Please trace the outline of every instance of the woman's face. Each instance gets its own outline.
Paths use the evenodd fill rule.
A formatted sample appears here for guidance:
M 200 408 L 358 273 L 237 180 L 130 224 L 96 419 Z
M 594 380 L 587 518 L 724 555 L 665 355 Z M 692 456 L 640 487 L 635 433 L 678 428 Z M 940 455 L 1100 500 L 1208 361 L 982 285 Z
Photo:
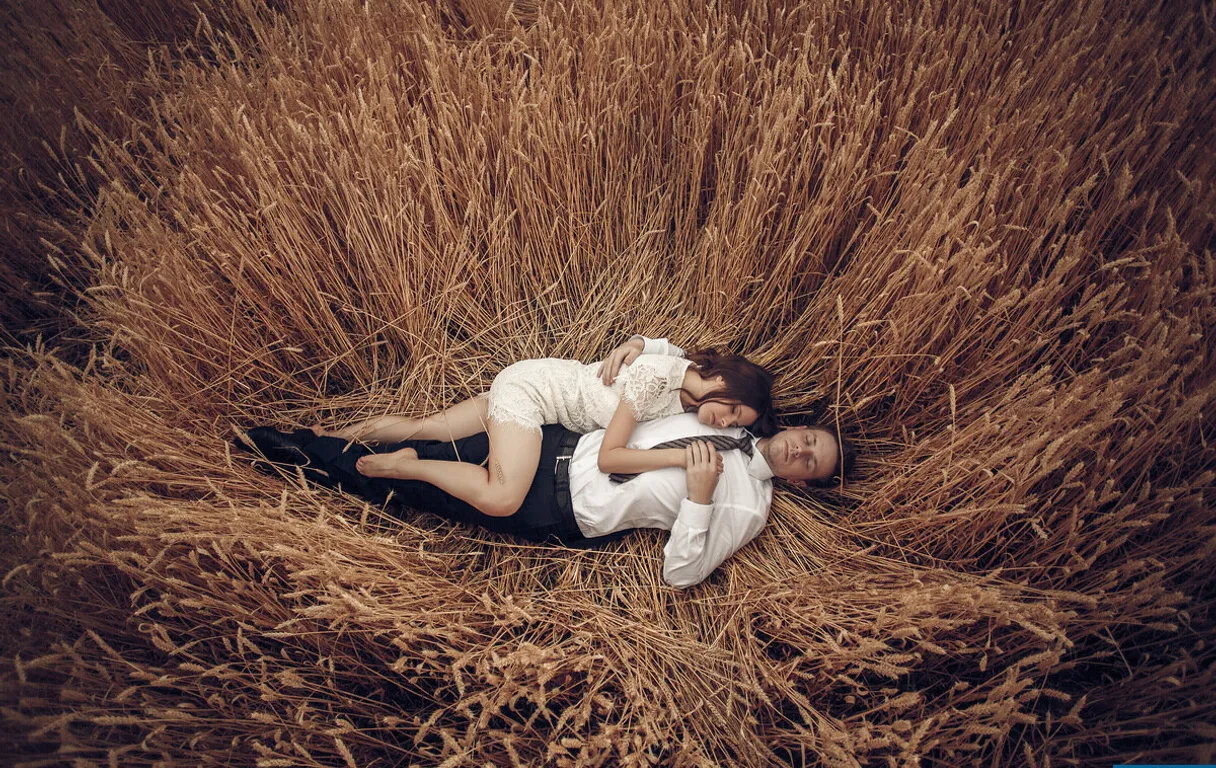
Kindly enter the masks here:
M 711 401 L 700 405 L 697 410 L 698 420 L 703 424 L 714 427 L 722 428 L 736 426 L 750 426 L 755 423 L 758 418 L 758 412 L 752 407 L 736 403 L 727 403 Z

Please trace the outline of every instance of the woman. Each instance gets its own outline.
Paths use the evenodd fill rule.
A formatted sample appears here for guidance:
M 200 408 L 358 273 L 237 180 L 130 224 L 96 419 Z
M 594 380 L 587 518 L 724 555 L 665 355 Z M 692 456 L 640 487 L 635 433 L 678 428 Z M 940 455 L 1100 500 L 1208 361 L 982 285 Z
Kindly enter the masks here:
M 605 427 L 606 433 L 598 458 L 600 470 L 606 473 L 636 473 L 667 467 L 685 467 L 684 449 L 642 451 L 625 448 L 636 423 L 694 410 L 702 423 L 717 427 L 752 426 L 762 435 L 772 434 L 775 424 L 771 401 L 771 373 L 740 356 L 716 353 L 713 349 L 685 356 L 641 354 L 625 366 L 610 386 L 600 377 L 601 365 L 561 359 L 525 360 L 505 368 L 495 379 L 488 394 L 459 403 L 438 414 L 419 419 L 397 416 L 379 417 L 325 435 L 379 443 L 409 439 L 453 440 L 486 431 L 490 440 L 489 457 L 485 466 L 458 462 L 419 460 L 412 449 L 361 457 L 356 468 L 365 476 L 424 481 L 462 500 L 489 516 L 509 516 L 517 510 L 533 480 L 541 451 L 541 425 L 558 422 L 572 431 L 585 433 Z

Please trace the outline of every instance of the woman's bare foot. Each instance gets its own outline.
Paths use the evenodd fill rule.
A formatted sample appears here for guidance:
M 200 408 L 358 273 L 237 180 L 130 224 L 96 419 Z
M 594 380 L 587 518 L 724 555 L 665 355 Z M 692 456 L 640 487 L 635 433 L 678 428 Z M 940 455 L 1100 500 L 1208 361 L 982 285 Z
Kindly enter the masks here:
M 361 457 L 356 463 L 356 468 L 363 476 L 402 479 L 411 479 L 406 472 L 409 464 L 418 460 L 417 452 L 411 448 L 403 448 L 395 452 L 374 454 Z

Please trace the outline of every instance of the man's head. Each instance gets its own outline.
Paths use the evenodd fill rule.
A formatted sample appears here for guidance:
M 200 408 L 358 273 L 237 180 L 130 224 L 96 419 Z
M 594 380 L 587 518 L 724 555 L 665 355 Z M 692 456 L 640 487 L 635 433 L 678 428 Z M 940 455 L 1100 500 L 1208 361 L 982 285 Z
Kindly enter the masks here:
M 792 481 L 820 487 L 830 485 L 834 477 L 845 475 L 851 470 L 855 455 L 852 444 L 846 439 L 839 442 L 833 432 L 818 426 L 795 426 L 781 431 L 769 439 L 760 441 L 759 447 L 766 461 L 776 476 Z

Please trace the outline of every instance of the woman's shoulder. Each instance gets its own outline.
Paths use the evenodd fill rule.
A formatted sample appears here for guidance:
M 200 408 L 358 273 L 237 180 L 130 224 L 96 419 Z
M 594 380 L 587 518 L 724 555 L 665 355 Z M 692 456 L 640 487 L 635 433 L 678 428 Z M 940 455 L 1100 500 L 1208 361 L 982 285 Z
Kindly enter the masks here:
M 685 373 L 691 362 L 685 358 L 663 355 L 644 354 L 639 356 L 629 366 L 624 375 L 626 393 L 641 388 L 653 394 L 682 387 Z

